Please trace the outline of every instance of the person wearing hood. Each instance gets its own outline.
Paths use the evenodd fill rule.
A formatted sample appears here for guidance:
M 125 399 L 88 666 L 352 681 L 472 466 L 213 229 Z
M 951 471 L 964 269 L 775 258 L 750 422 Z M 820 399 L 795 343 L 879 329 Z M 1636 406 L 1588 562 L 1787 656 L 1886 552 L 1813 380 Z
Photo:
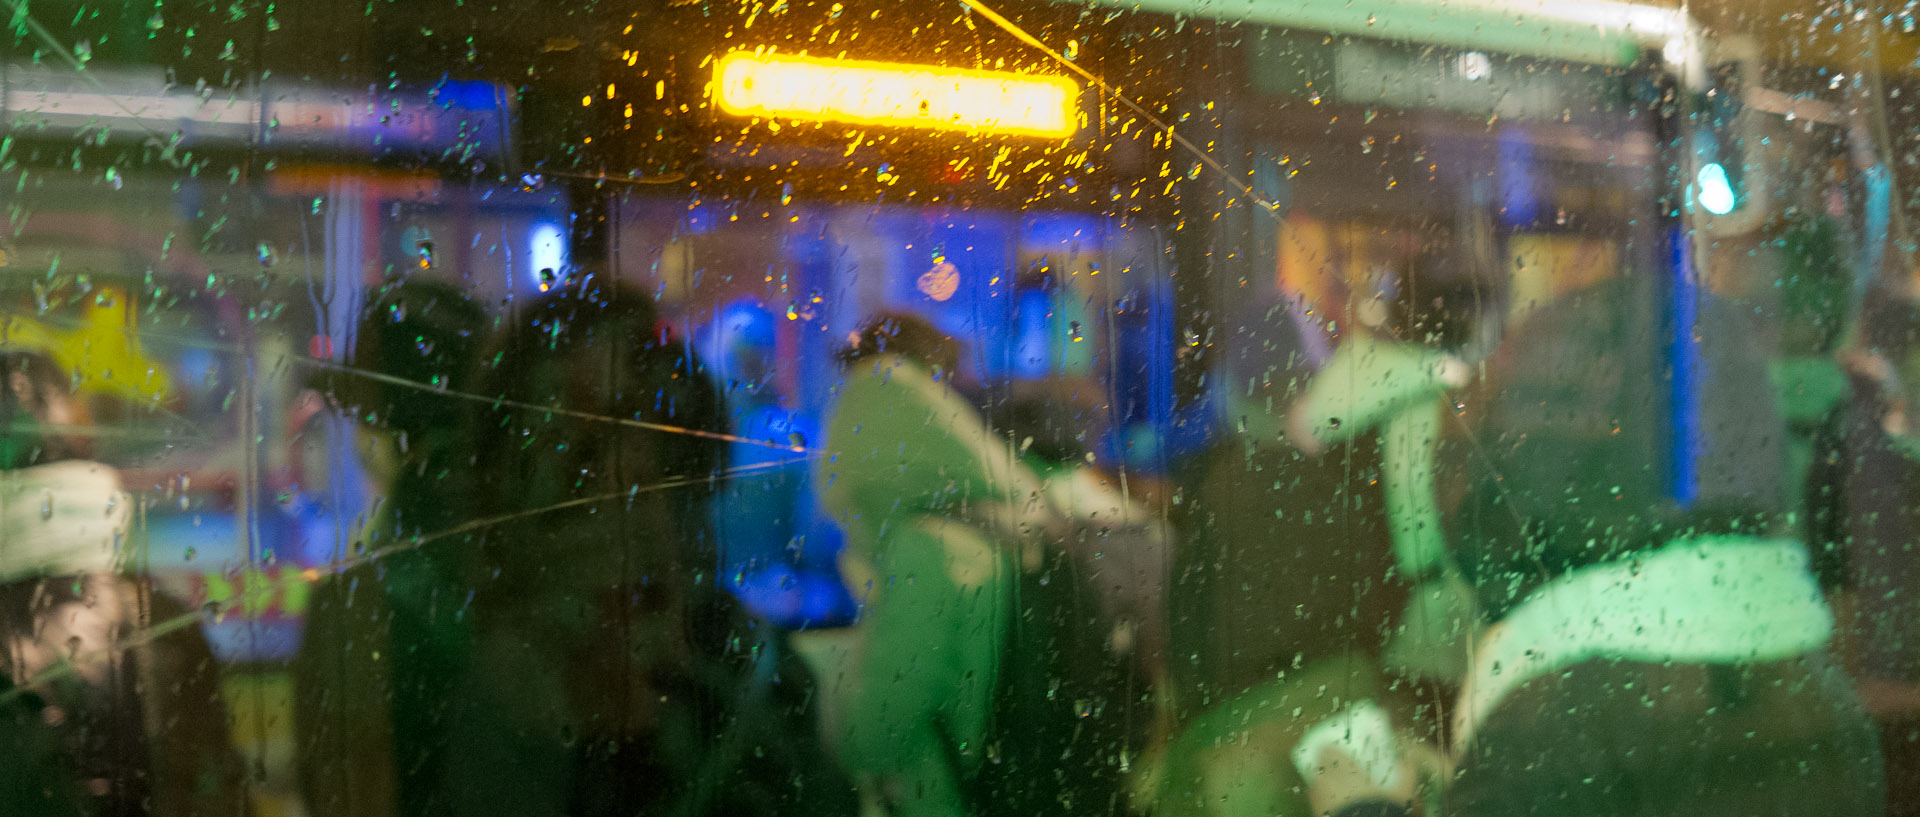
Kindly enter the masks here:
M 1567 815 L 1880 815 L 1885 803 L 1875 734 L 1833 653 L 1835 626 L 1805 541 L 1791 535 L 1786 425 L 1749 318 L 1712 294 L 1678 304 L 1660 277 L 1627 273 L 1563 297 L 1508 337 L 1488 364 L 1489 397 L 1453 538 L 1455 551 L 1491 624 L 1479 638 L 1453 721 L 1456 776 L 1447 794 L 1449 813 L 1491 817 L 1553 811 Z
M 847 533 L 841 571 L 860 604 L 864 642 L 838 695 L 846 700 L 836 744 L 844 764 L 860 779 L 869 802 L 899 815 L 1078 814 L 1122 805 L 1136 699 L 1114 689 L 1108 669 L 1124 674 L 1126 662 L 1111 655 L 1110 633 L 1060 603 L 1085 581 L 1081 566 L 1058 543 L 1071 536 L 1072 522 L 1055 507 L 1045 481 L 953 386 L 960 345 L 923 320 L 906 314 L 883 314 L 852 334 L 826 436 L 827 456 L 816 462 L 814 477 L 823 505 Z

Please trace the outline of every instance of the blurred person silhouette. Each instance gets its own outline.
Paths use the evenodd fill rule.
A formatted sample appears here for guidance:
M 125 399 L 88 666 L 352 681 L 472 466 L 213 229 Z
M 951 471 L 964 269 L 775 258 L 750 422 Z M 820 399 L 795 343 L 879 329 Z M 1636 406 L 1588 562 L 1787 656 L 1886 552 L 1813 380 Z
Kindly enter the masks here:
M 1790 533 L 1783 420 L 1750 319 L 1709 293 L 1701 294 L 1686 332 L 1677 331 L 1667 278 L 1627 273 L 1565 296 L 1508 336 L 1488 366 L 1489 404 L 1476 436 L 1466 498 L 1454 522 L 1454 549 L 1492 623 L 1480 637 L 1452 723 L 1457 770 L 1446 794 L 1447 812 L 1487 817 L 1552 812 L 1565 815 L 1877 815 L 1883 811 L 1883 783 L 1873 729 L 1831 652 L 1835 625 L 1805 543 Z
M 589 278 L 527 308 L 505 338 L 485 392 L 502 400 L 478 446 L 489 453 L 481 499 L 488 522 L 478 549 L 485 566 L 469 586 L 477 635 L 474 656 L 456 691 L 445 783 L 450 813 L 465 815 L 839 815 L 857 810 L 852 784 L 823 751 L 812 717 L 817 696 L 810 673 L 775 626 L 754 616 L 723 589 L 709 507 L 726 474 L 725 402 L 691 351 L 660 328 L 652 301 L 643 294 L 595 285 Z
M 380 497 L 345 552 L 333 554 L 335 575 L 326 576 L 311 592 L 301 647 L 293 663 L 297 774 L 308 812 L 317 817 L 367 817 L 447 813 L 452 804 L 442 786 L 453 689 L 472 653 L 471 574 L 480 568 L 472 535 L 441 536 L 486 511 L 475 495 L 487 464 L 475 442 L 480 413 L 473 402 L 448 395 L 476 393 L 492 321 L 479 304 L 452 284 L 408 279 L 388 286 L 364 309 L 346 370 L 326 370 L 312 383 L 359 423 L 355 448 Z
M 88 814 L 88 810 L 82 805 L 83 791 L 74 783 L 80 778 L 73 766 L 73 759 L 62 747 L 57 725 L 49 722 L 45 698 L 14 686 L 10 678 L 0 677 L 0 744 L 7 750 L 0 754 L 0 813 L 60 817 Z
M 1435 486 L 1443 392 L 1465 380 L 1462 346 L 1480 292 L 1465 284 L 1447 235 L 1429 230 L 1370 278 L 1341 346 L 1316 370 L 1297 309 L 1285 303 L 1256 304 L 1234 320 L 1222 387 L 1228 412 L 1219 443 L 1177 481 L 1195 488 L 1175 512 L 1182 545 L 1174 566 L 1175 643 L 1204 645 L 1198 661 L 1174 663 L 1182 725 L 1169 751 L 1159 808 L 1175 815 L 1300 815 L 1312 810 L 1308 773 L 1290 758 L 1332 733 L 1365 750 L 1371 773 L 1386 774 L 1397 758 L 1418 748 L 1402 732 L 1418 725 L 1436 731 L 1432 707 L 1462 672 L 1472 605 L 1447 556 Z
M 1813 484 L 1835 486 L 1821 533 L 1843 550 L 1844 586 L 1851 591 L 1848 604 L 1840 609 L 1843 656 L 1879 729 L 1887 770 L 1890 815 L 1920 815 L 1920 510 L 1913 498 L 1920 495 L 1920 437 L 1915 436 L 1908 417 L 1910 371 L 1920 346 L 1920 310 L 1901 282 L 1878 283 L 1867 299 L 1857 343 L 1843 353 L 1852 398 L 1844 405 L 1837 454 L 1815 460 Z
M 1844 332 L 1847 275 L 1829 229 L 1803 222 L 1788 229 L 1780 357 L 1764 358 L 1744 317 L 1710 296 L 1703 300 L 1696 328 L 1699 382 L 1690 404 L 1656 376 L 1668 329 L 1649 281 L 1623 277 L 1569 296 L 1541 312 L 1501 348 L 1489 367 L 1493 388 L 1469 504 L 1458 523 L 1463 563 L 1496 623 L 1481 637 L 1455 717 L 1454 782 L 1443 795 L 1446 814 L 1706 815 L 1881 814 L 1883 789 L 1873 730 L 1832 654 L 1836 632 L 1825 602 L 1837 563 L 1821 553 L 1822 538 L 1796 534 L 1794 514 L 1810 507 L 1815 520 L 1857 518 L 1862 508 L 1797 501 L 1795 485 L 1852 499 L 1858 490 L 1821 471 L 1846 460 L 1812 453 L 1831 443 L 1831 412 L 1845 411 L 1846 386 L 1808 376 Z M 1366 775 L 1372 745 L 1327 745 L 1294 757 L 1319 812 L 1346 817 L 1406 815 L 1414 809 L 1405 774 Z M 1703 436 L 1678 456 L 1657 430 L 1675 405 L 1691 405 Z M 1689 478 L 1665 470 L 1682 455 Z
M 815 479 L 825 506 L 847 533 L 842 569 L 862 606 L 863 644 L 837 696 L 845 699 L 838 753 L 861 781 L 870 803 L 897 815 L 1074 814 L 1127 808 L 1125 773 L 1134 756 L 1133 734 L 1146 723 L 1138 707 L 1149 691 L 1127 683 L 1127 661 L 1116 655 L 1098 603 L 1089 604 L 1087 566 L 1063 546 L 1076 527 L 1054 505 L 1046 482 L 954 387 L 961 345 L 919 317 L 892 312 L 878 316 L 851 336 L 836 405 L 827 424 L 828 458 L 816 464 Z
M 1311 372 L 1311 361 L 1295 316 L 1287 304 L 1262 301 L 1233 317 L 1222 375 L 1226 414 L 1213 444 L 1199 456 L 1176 465 L 1171 479 L 1185 494 L 1169 511 L 1177 539 L 1168 600 L 1171 642 L 1180 645 L 1180 659 L 1169 662 L 1177 729 L 1159 765 L 1155 812 L 1176 817 L 1266 817 L 1307 813 L 1306 787 L 1286 759 L 1311 724 L 1338 714 L 1350 695 L 1376 700 L 1382 692 L 1376 648 L 1355 655 L 1355 644 L 1378 647 L 1382 629 L 1408 597 L 1405 586 L 1381 580 L 1392 570 L 1391 540 L 1384 518 L 1342 511 L 1383 504 L 1378 479 L 1345 463 L 1378 458 L 1374 435 L 1363 435 L 1318 458 L 1306 456 L 1284 438 L 1284 412 Z M 1319 690 L 1341 689 L 1338 701 Z
M 1099 599 L 1098 625 L 1109 630 L 1110 647 L 1118 654 L 1133 656 L 1140 670 L 1156 677 L 1163 672 L 1167 642 L 1165 601 L 1166 565 L 1172 538 L 1171 526 L 1140 497 L 1130 495 L 1123 477 L 1099 463 L 1086 440 L 1099 438 L 1100 412 L 1096 385 L 1057 379 L 1022 389 L 987 412 L 994 431 L 1010 436 L 1022 463 L 1034 470 L 1052 507 L 1061 515 L 1064 537 L 1053 541 L 1061 547 L 1061 556 L 1075 559 Z
M 1776 287 L 1780 295 L 1778 349 L 1768 362 L 1768 372 L 1781 413 L 1787 424 L 1786 497 L 1797 504 L 1791 526 L 1805 533 L 1824 580 L 1836 581 L 1840 543 L 1832 530 L 1841 520 L 1833 512 L 1839 486 L 1828 479 L 1818 479 L 1816 469 L 1829 459 L 1840 456 L 1840 425 L 1851 394 L 1840 351 L 1854 328 L 1853 277 L 1837 223 L 1828 217 L 1794 218 L 1775 230 L 1773 241 L 1781 250 L 1780 276 Z
M 1888 771 L 1890 813 L 1920 813 L 1920 787 L 1920 736 L 1911 723 L 1920 719 L 1920 672 L 1914 672 L 1917 653 L 1912 581 L 1917 565 L 1911 554 L 1917 531 L 1911 521 L 1912 474 L 1920 456 L 1906 427 L 1904 369 L 1911 349 L 1910 271 L 1899 253 L 1890 256 L 1891 178 L 1861 113 L 1850 126 L 1851 176 L 1841 176 L 1837 163 L 1828 185 L 1825 211 L 1791 208 L 1763 234 L 1779 252 L 1777 347 L 1769 365 L 1777 399 L 1787 422 L 1788 498 L 1797 504 L 1791 526 L 1806 542 L 1818 577 L 1837 616 L 1836 648 L 1881 730 Z M 1858 202 L 1858 219 L 1848 218 L 1850 200 Z
M 1889 815 L 1920 814 L 1920 626 L 1915 583 L 1920 574 L 1920 527 L 1911 502 L 1920 486 L 1920 451 L 1907 414 L 1914 371 L 1915 292 L 1910 240 L 1896 233 L 1890 174 L 1863 109 L 1854 113 L 1848 140 L 1852 174 L 1843 175 L 1837 162 L 1828 182 L 1825 213 L 1788 211 L 1768 237 L 1780 248 L 1780 341 L 1772 372 L 1789 431 L 1791 497 L 1804 503 L 1796 523 L 1813 553 L 1815 567 L 1837 616 L 1836 648 L 1879 729 L 1888 782 Z
M 24 741 L 6 748 L 16 768 L 64 769 L 65 779 L 42 776 L 37 794 L 10 780 L 8 798 L 33 800 L 54 812 L 102 815 L 250 814 L 244 770 L 228 729 L 217 664 L 192 612 L 153 588 L 149 579 L 125 574 L 134 503 L 113 467 L 92 460 L 87 408 L 72 391 L 72 382 L 49 357 L 33 352 L 0 352 L 0 513 L 0 630 L 6 648 L 0 660 L 9 681 L 4 708 L 9 732 Z M 46 730 L 22 722 L 36 714 Z M 48 757 L 51 742 L 62 757 Z
M 1868 645 L 1860 640 L 1858 572 L 1849 562 L 1860 549 L 1852 545 L 1855 503 L 1852 491 L 1876 492 L 1875 486 L 1848 479 L 1848 473 L 1885 441 L 1858 425 L 1871 414 L 1899 420 L 1873 376 L 1859 370 L 1883 348 L 1862 337 L 1860 282 L 1874 279 L 1856 258 L 1875 255 L 1868 249 L 1850 249 L 1840 224 L 1831 212 L 1819 215 L 1793 214 L 1780 219 L 1762 235 L 1779 250 L 1778 278 L 1773 287 L 1780 300 L 1773 314 L 1778 337 L 1767 367 L 1776 400 L 1786 425 L 1784 479 L 1790 512 L 1783 527 L 1806 542 L 1815 574 L 1840 620 L 1835 637 L 1844 660 Z
M 1357 326 L 1314 375 L 1287 415 L 1287 439 L 1309 456 L 1320 456 L 1330 444 L 1372 431 L 1378 435 L 1382 489 L 1397 575 L 1417 586 L 1384 658 L 1410 675 L 1456 684 L 1464 672 L 1465 650 L 1476 618 L 1470 595 L 1448 550 L 1435 482 L 1444 416 L 1443 395 L 1467 386 L 1474 364 L 1491 349 L 1491 332 L 1475 334 L 1474 303 L 1479 294 L 1468 284 L 1470 263 L 1450 232 L 1428 225 L 1414 234 L 1415 247 L 1394 267 L 1378 268 L 1350 323 Z
M 813 626 L 843 624 L 852 619 L 852 602 L 839 580 L 834 558 L 840 545 L 838 531 L 818 513 L 807 462 L 784 447 L 814 445 L 820 436 L 818 418 L 794 409 L 776 385 L 777 332 L 774 315 L 757 303 L 743 300 L 725 306 L 705 330 L 696 333 L 702 357 L 715 362 L 711 375 L 725 392 L 734 433 L 744 439 L 728 444 L 727 458 L 731 468 L 752 467 L 755 471 L 721 485 L 711 508 L 728 587 L 751 607 L 780 624 Z

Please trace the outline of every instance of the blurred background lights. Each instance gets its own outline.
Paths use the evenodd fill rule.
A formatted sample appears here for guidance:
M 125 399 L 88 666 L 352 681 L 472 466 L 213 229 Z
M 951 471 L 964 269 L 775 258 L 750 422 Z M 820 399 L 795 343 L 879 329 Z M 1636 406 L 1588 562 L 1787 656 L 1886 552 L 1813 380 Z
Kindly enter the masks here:
M 1735 208 L 1736 199 L 1724 167 L 1718 162 L 1705 164 L 1697 173 L 1698 201 L 1703 208 L 1715 215 L 1726 215 Z
M 552 223 L 539 223 L 532 227 L 528 237 L 531 272 L 540 291 L 546 291 L 553 286 L 565 264 L 565 235 L 560 226 Z

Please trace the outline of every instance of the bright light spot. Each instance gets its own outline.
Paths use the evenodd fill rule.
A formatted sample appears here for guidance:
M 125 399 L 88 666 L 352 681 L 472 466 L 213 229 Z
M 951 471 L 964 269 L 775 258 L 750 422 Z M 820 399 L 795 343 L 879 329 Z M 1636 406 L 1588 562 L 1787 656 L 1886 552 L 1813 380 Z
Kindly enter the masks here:
M 1457 58 L 1457 71 L 1462 78 L 1469 81 L 1476 81 L 1489 78 L 1491 74 L 1492 64 L 1487 54 L 1479 52 L 1466 52 Z
M 1735 208 L 1735 196 L 1726 172 L 1722 165 L 1716 162 L 1708 164 L 1701 168 L 1697 174 L 1698 194 L 1697 200 L 1702 207 L 1714 215 L 1726 215 Z
M 859 124 L 998 133 L 1056 138 L 1071 136 L 1078 127 L 1078 85 L 1066 77 L 1034 75 L 905 64 L 734 52 L 716 61 L 715 92 L 721 108 L 732 115 L 831 121 Z
M 1700 49 L 1693 39 L 1682 34 L 1677 34 L 1668 39 L 1662 48 L 1662 57 L 1675 73 L 1681 76 L 1688 76 L 1692 70 L 1698 67 Z
M 536 285 L 543 292 L 551 288 L 557 280 L 565 262 L 565 235 L 560 226 L 549 223 L 535 224 L 530 232 L 528 241 L 531 271 Z

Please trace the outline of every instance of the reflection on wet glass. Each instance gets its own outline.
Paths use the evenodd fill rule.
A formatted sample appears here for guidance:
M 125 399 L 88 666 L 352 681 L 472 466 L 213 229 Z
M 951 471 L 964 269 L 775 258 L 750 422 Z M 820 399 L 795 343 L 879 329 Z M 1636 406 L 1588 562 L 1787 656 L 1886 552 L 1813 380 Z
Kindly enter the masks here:
M 1920 649 L 1916 649 L 1916 245 L 1907 217 L 1915 83 L 1912 9 L 1836 4 L 1145 2 L 402 3 L 1 4 L 11 31 L 0 66 L 0 375 L 1 813 L 206 815 L 723 814 L 919 815 L 1908 814 L 1920 797 Z

